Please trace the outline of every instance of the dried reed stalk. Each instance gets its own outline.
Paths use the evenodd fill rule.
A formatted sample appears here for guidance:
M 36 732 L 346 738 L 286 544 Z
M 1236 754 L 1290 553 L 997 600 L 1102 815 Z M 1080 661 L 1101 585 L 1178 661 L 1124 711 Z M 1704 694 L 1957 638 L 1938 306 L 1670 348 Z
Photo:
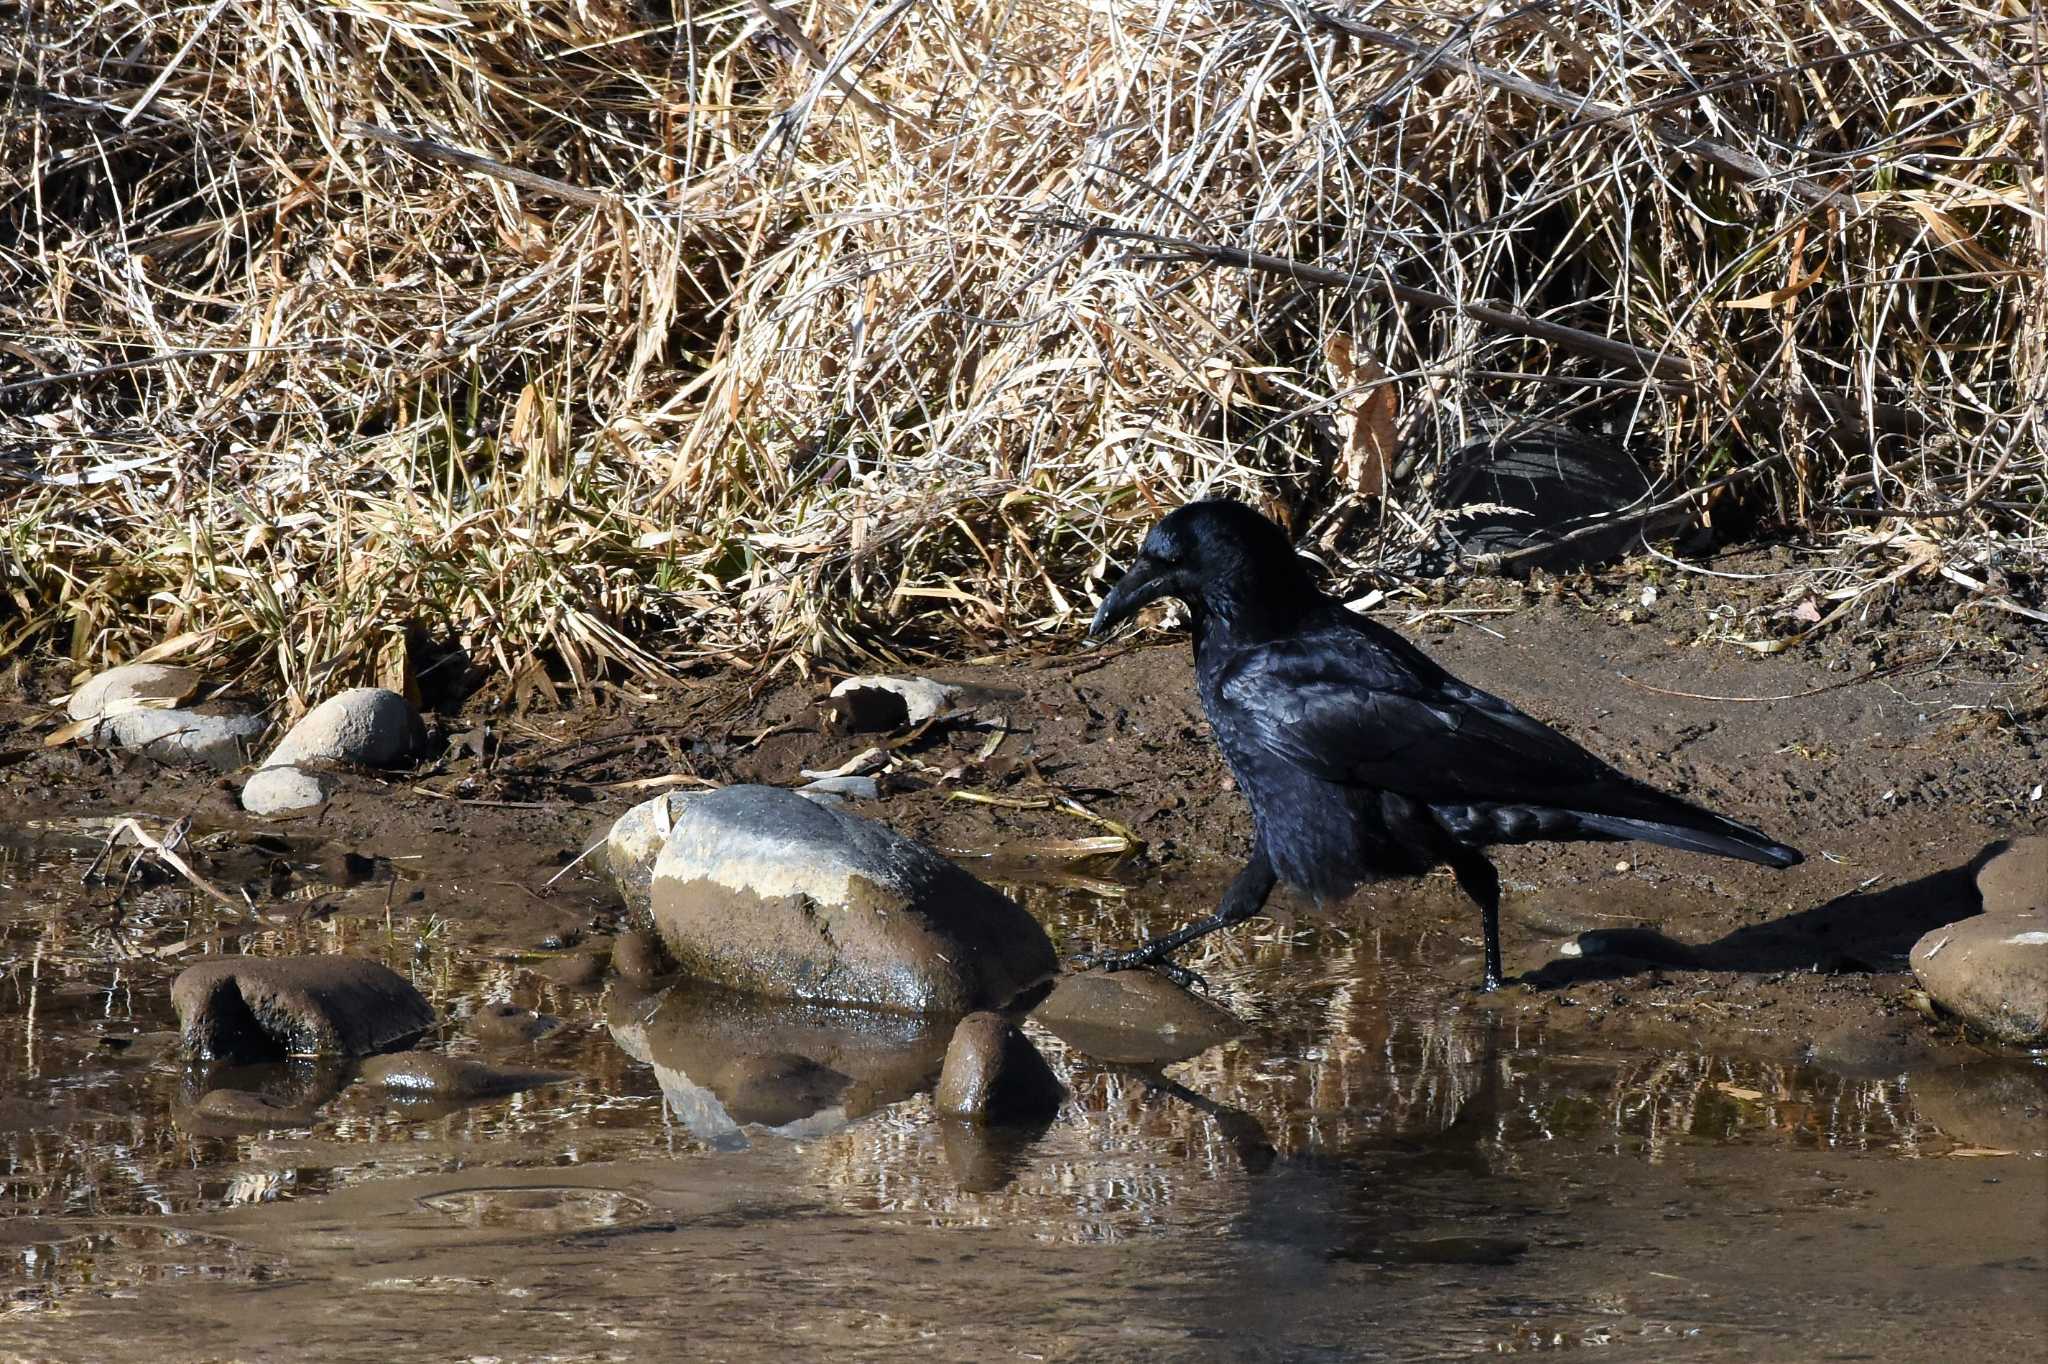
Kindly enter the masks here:
M 798 663 L 947 641 L 1072 631 L 1100 571 L 1159 509 L 1205 491 L 1282 497 L 1355 576 L 1390 569 L 1441 509 L 1431 499 L 1445 453 L 1505 415 L 1601 428 L 1657 466 L 1671 498 L 1710 488 L 1853 548 L 1911 533 L 1977 579 L 2048 553 L 2048 192 L 2043 19 L 2014 0 L 1418 8 L 1243 2 L 685 4 L 248 0 L 105 7 L 41 0 L 0 35 L 9 74 L 0 147 L 0 650 L 47 638 L 85 664 L 171 643 L 255 665 L 304 698 L 387 666 L 409 626 L 454 636 L 510 674 L 546 655 L 585 682 L 608 670 L 656 677 L 701 659 Z M 1334 336 L 1403 392 L 1402 456 L 1357 487 L 1330 428 L 1359 401 L 1323 363 Z

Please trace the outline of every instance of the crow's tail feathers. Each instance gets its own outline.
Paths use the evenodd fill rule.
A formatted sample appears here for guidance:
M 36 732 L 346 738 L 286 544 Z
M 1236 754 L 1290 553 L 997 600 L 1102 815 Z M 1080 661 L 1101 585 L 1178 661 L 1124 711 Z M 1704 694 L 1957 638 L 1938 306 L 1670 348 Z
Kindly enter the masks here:
M 1646 841 L 1683 850 L 1739 859 L 1781 869 L 1803 863 L 1804 855 L 1798 850 L 1774 841 L 1760 831 L 1724 817 L 1687 807 L 1685 812 L 1692 817 L 1682 824 L 1651 819 L 1579 812 L 1579 823 L 1587 830 L 1615 838 Z

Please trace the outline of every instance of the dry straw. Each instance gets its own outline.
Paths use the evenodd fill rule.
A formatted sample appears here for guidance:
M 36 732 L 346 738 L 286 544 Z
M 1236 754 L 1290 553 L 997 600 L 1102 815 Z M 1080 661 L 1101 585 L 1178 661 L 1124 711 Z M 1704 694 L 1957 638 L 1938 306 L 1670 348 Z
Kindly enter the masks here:
M 1727 499 L 1858 546 L 1904 534 L 1986 583 L 2047 543 L 2043 19 L 2022 5 L 1865 0 L 1441 8 L 1241 2 L 664 4 L 38 0 L 5 20 L 6 106 L 0 124 L 0 651 L 46 637 L 86 664 L 158 650 L 236 659 L 306 697 L 373 670 L 408 626 L 456 637 L 509 673 L 553 657 L 580 679 L 726 660 L 751 666 L 1073 631 L 1099 571 L 1162 508 L 1206 490 L 1270 497 L 1354 573 L 1387 566 L 1441 513 L 1430 493 L 1446 451 L 1507 415 L 1609 430 L 1655 464 L 1670 498 Z

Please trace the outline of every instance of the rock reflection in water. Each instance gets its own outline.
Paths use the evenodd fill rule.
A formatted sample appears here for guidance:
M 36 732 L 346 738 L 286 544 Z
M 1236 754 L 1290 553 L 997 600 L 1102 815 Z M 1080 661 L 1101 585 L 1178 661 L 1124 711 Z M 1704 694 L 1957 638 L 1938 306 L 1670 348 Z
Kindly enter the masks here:
M 702 1141 L 720 1150 L 744 1149 L 750 1143 L 749 1130 L 789 1138 L 819 1138 L 879 1108 L 930 1088 L 936 1079 L 951 1031 L 947 1023 L 896 1013 L 752 998 L 687 981 L 652 996 L 617 986 L 607 1002 L 607 1023 L 616 1042 L 627 1054 L 654 1067 L 670 1113 Z

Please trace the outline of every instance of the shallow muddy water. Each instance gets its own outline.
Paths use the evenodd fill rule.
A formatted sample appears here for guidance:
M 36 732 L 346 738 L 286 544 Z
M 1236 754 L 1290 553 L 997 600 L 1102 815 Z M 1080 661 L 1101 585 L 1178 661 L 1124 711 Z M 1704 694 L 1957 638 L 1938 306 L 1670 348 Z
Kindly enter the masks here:
M 1071 1095 L 1044 1130 L 989 1135 L 939 1120 L 927 1099 L 948 1034 L 907 1019 L 746 1003 L 682 986 L 662 997 L 551 984 L 541 941 L 610 912 L 601 887 L 573 876 L 543 903 L 536 879 L 469 861 L 457 875 L 428 856 L 348 857 L 305 836 L 216 835 L 217 880 L 253 888 L 253 912 L 228 911 L 183 885 L 81 885 L 105 828 L 71 821 L 0 829 L 0 1357 L 42 1358 L 777 1358 L 802 1350 L 857 1357 L 1080 1359 L 1400 1359 L 1583 1348 L 1654 1360 L 2034 1358 L 2048 1324 L 2048 1162 L 2030 1154 L 2044 1072 L 2021 1056 L 1887 1074 L 1885 1063 L 1818 1065 L 1783 1037 L 1729 1050 L 1563 1027 L 1468 993 L 1472 953 L 1455 932 L 1398 940 L 1365 929 L 1290 936 L 1268 924 L 1202 966 L 1249 1030 L 1201 1055 L 1162 1064 L 1101 1060 L 1028 1023 Z M 451 1109 L 343 1087 L 302 1128 L 234 1128 L 192 1113 L 210 1085 L 318 1099 L 348 1075 L 282 1066 L 202 1075 L 167 1050 L 170 978 L 206 951 L 344 951 L 378 958 L 411 977 L 449 1023 L 422 1045 L 575 1075 L 568 1083 Z M 1015 888 L 1061 944 L 1120 939 L 1177 921 L 1214 888 L 1020 883 Z M 479 1043 L 462 1021 L 507 999 L 562 1020 L 534 1042 Z

